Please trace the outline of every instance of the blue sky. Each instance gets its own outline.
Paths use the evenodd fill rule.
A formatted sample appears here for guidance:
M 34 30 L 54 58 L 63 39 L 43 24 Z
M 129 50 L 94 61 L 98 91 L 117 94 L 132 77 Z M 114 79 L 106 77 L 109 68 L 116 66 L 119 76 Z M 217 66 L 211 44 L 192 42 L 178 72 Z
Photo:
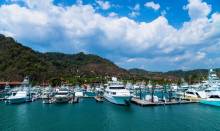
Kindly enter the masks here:
M 14 37 L 17 41 L 38 51 L 45 52 L 52 52 L 56 51 L 66 53 L 77 53 L 82 51 L 88 53 L 96 54 L 111 60 L 121 67 L 128 68 L 141 68 L 153 71 L 164 71 L 180 69 L 186 70 L 198 68 L 211 68 L 220 67 L 220 0 L 126 0 L 42 0 L 0 0 L 0 33 L 5 35 Z

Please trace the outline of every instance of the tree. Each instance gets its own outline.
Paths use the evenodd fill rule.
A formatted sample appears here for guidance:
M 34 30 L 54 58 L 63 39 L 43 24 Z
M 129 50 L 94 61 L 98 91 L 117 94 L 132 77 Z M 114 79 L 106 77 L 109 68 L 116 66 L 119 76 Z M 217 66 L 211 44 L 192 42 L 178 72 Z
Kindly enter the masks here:
M 51 79 L 51 84 L 53 87 L 57 86 L 61 86 L 62 82 L 61 78 L 55 78 Z

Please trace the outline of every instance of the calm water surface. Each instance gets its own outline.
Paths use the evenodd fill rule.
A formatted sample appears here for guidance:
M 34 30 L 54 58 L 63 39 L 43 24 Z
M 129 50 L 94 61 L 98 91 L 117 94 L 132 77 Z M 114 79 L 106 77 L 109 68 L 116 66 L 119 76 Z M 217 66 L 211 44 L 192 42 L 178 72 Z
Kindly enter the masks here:
M 58 105 L 52 104 L 50 105 L 44 104 L 40 101 L 35 102 L 27 104 L 13 105 L 5 105 L 2 101 L 0 104 L 0 131 L 65 131 L 69 130 L 80 131 L 178 131 L 220 131 L 220 108 L 202 105 L 198 104 L 180 105 L 153 107 L 141 107 L 134 105 L 128 106 L 130 107 L 118 106 L 107 102 L 101 103 L 97 103 L 92 99 L 83 99 L 77 104 L 66 104 Z

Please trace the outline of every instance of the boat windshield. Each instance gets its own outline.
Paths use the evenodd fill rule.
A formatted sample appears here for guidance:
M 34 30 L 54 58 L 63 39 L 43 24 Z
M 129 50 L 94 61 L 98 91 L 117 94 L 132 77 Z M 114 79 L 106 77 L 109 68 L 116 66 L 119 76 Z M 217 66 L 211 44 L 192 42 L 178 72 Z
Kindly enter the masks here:
M 123 87 L 109 87 L 109 89 L 126 89 Z
M 189 92 L 189 91 L 185 93 L 190 94 L 194 95 L 194 92 Z
M 210 98 L 220 98 L 218 95 L 211 95 Z
M 69 93 L 63 92 L 61 93 L 57 93 L 57 95 L 67 95 Z

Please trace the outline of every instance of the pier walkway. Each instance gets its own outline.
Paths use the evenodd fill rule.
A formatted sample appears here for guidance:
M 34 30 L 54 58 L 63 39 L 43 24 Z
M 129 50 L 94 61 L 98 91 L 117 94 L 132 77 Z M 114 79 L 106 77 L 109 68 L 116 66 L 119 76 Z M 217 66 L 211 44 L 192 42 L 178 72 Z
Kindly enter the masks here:
M 144 100 L 141 100 L 136 98 L 132 98 L 131 100 L 131 104 L 132 103 L 142 106 L 155 106 L 168 105 L 183 104 L 197 103 L 199 101 L 189 101 L 183 100 L 179 101 L 173 100 L 169 102 L 170 101 L 162 102 L 163 101 L 156 102 L 152 102 Z

